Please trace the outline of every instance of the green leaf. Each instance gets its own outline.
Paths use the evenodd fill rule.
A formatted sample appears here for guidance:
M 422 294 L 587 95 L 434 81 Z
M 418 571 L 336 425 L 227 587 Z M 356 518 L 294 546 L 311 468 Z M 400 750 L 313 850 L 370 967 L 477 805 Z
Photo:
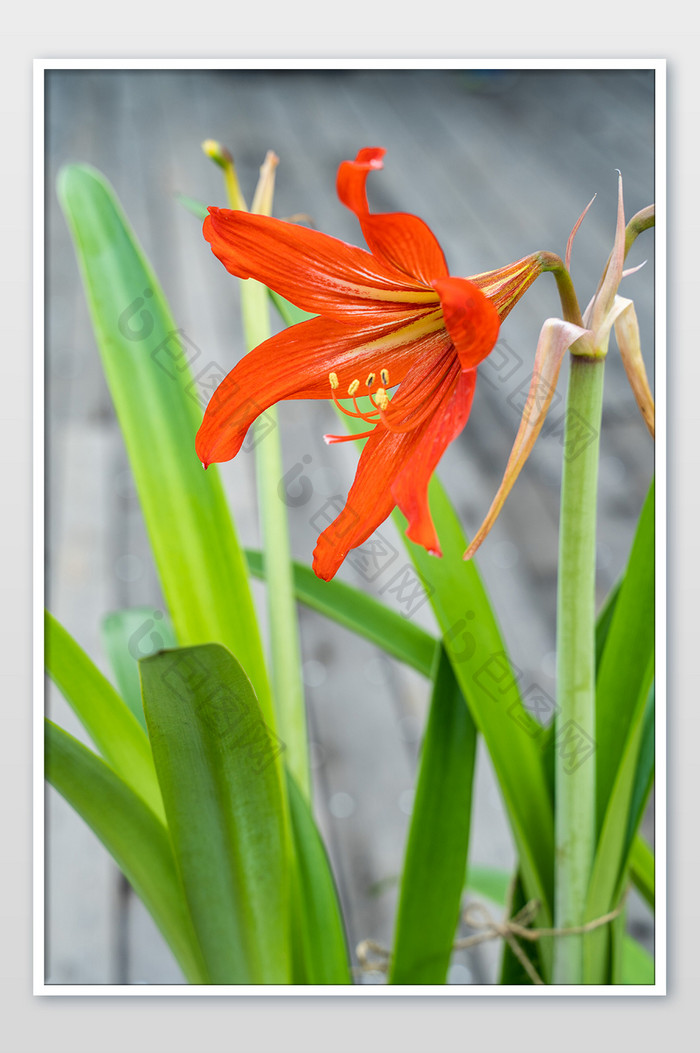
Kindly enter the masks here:
M 467 873 L 466 888 L 468 892 L 484 897 L 501 906 L 505 906 L 508 898 L 512 877 L 510 873 L 499 868 L 477 865 L 470 862 Z
M 62 729 L 46 720 L 46 778 L 93 830 L 111 854 L 151 914 L 190 983 L 209 984 L 209 977 L 199 948 L 174 862 L 172 850 L 166 828 L 136 793 L 102 760 Z
M 280 744 L 265 723 L 250 682 L 236 659 L 221 645 L 213 644 L 162 652 L 140 661 L 145 713 L 174 851 L 190 911 L 213 984 L 288 983 L 290 978 L 288 845 L 279 759 Z
M 102 638 L 121 696 L 146 731 L 146 725 L 142 702 L 138 665 L 139 659 L 162 649 L 176 647 L 176 641 L 170 620 L 158 609 L 144 606 L 112 612 L 104 617 L 101 626 Z
M 628 858 L 631 847 L 643 818 L 650 792 L 653 784 L 655 764 L 655 685 L 652 683 L 644 712 L 640 746 L 628 817 L 627 831 L 623 851 L 624 858 Z
M 393 984 L 445 984 L 459 917 L 469 839 L 477 732 L 446 653 L 442 648 L 436 659 L 432 699 L 421 755 L 420 765 L 402 875 L 394 944 L 389 982 Z
M 208 216 L 208 207 L 198 200 L 179 192 L 175 194 L 176 200 L 189 212 L 202 221 Z
M 61 170 L 58 182 L 59 197 L 71 231 L 105 373 L 122 430 L 166 602 L 181 645 L 217 641 L 230 648 L 238 657 L 254 685 L 268 724 L 274 721 L 265 667 L 246 570 L 215 466 L 204 472 L 195 455 L 194 439 L 203 413 L 190 367 L 201 368 L 205 356 L 175 324 L 156 279 L 106 179 L 90 166 L 72 165 Z
M 158 817 L 164 821 L 164 811 L 149 742 L 142 726 L 109 682 L 65 629 L 52 615 L 45 612 L 45 660 L 47 672 L 66 699 L 97 748 L 117 774 L 134 790 Z
M 653 912 L 655 908 L 655 863 L 654 854 L 651 848 L 638 833 L 632 843 L 629 860 L 630 875 L 635 886 L 647 902 Z
M 434 637 L 367 594 L 340 581 L 322 582 L 309 567 L 293 562 L 293 576 L 295 595 L 299 602 L 349 629 L 426 676 L 430 676 L 438 643 Z M 265 575 L 262 553 L 247 549 L 245 553 L 252 576 L 264 579 Z
M 650 694 L 654 671 L 654 487 L 652 483 L 640 516 L 627 567 L 611 618 L 596 684 L 596 740 L 599 835 L 589 885 L 585 917 L 587 921 L 600 917 L 616 907 L 622 897 L 631 847 L 651 783 L 653 771 L 653 698 Z M 584 935 L 584 973 L 587 983 L 608 983 L 610 926 L 606 925 Z
M 537 925 L 551 925 L 553 845 L 552 804 L 541 755 L 542 727 L 524 710 L 515 675 L 475 562 L 462 560 L 467 546 L 459 521 L 436 476 L 430 483 L 430 506 L 443 551 L 443 559 L 432 558 L 423 548 L 405 539 L 407 549 L 432 604 L 456 677 L 478 729 L 483 736 L 495 770 L 515 840 L 528 899 L 537 899 L 543 906 Z M 405 530 L 405 519 L 397 512 L 394 516 Z M 549 954 L 548 942 L 543 943 L 544 954 Z
M 653 985 L 655 981 L 655 965 L 653 957 L 636 940 L 629 936 L 625 936 L 622 942 L 622 961 L 621 968 L 622 976 L 621 983 L 627 985 Z
M 597 919 L 616 907 L 621 899 L 631 843 L 628 827 L 643 730 L 646 700 L 640 696 L 630 722 L 615 781 L 611 791 L 599 838 L 588 890 L 585 921 Z M 607 973 L 610 927 L 605 924 L 584 936 L 584 983 L 610 983 Z
M 297 907 L 293 915 L 294 934 L 298 947 L 302 977 L 294 981 L 310 984 L 352 984 L 346 938 L 336 888 L 325 848 L 307 802 L 291 775 L 288 774 L 288 795 L 296 859 Z
M 596 666 L 596 670 L 600 669 L 601 661 L 621 587 L 624 580 L 623 575 L 610 590 L 602 606 L 597 618 L 595 632 Z
M 267 289 L 272 302 L 280 316 L 287 326 L 291 326 L 312 318 L 316 316 L 298 307 L 286 299 L 277 292 Z
M 597 810 L 599 829 L 602 824 L 630 730 L 634 714 L 638 712 L 640 696 L 645 703 L 653 677 L 654 615 L 654 487 L 652 483 L 641 512 L 626 571 L 614 609 L 596 681 L 596 734 Z

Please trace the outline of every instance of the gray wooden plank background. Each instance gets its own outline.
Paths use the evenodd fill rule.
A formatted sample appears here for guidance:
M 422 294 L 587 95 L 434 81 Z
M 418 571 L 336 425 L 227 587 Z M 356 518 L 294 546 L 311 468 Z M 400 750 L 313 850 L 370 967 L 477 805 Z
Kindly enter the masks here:
M 386 146 L 385 171 L 370 180 L 370 201 L 375 211 L 404 210 L 422 215 L 442 242 L 452 273 L 467 275 L 502 265 L 540 248 L 563 252 L 571 226 L 594 193 L 599 193 L 574 246 L 573 275 L 583 304 L 592 293 L 613 240 L 617 168 L 622 169 L 627 216 L 653 201 L 653 73 L 646 71 L 456 71 L 407 69 L 348 71 L 49 71 L 46 86 L 46 245 L 47 525 L 48 605 L 106 673 L 98 622 L 109 609 L 162 603 L 124 450 L 99 363 L 68 232 L 55 195 L 56 173 L 65 162 L 91 162 L 111 180 L 170 300 L 177 323 L 194 343 L 226 372 L 243 352 L 235 284 L 204 244 L 198 222 L 176 200 L 177 192 L 224 205 L 220 173 L 199 151 L 202 139 L 216 137 L 233 148 L 242 186 L 250 197 L 266 149 L 279 155 L 275 214 L 309 213 L 319 230 L 361 244 L 358 223 L 334 196 L 336 166 L 364 145 Z M 307 611 L 299 611 L 318 819 L 327 840 L 345 909 L 351 946 L 367 936 L 389 945 L 427 692 L 426 683 L 364 642 Z M 180 983 L 183 979 L 146 913 L 119 876 L 106 853 L 57 794 L 47 792 L 47 980 L 56 983 Z M 560 441 L 556 432 L 542 437 L 478 560 L 523 684 L 554 695 L 554 634 Z M 529 381 L 541 321 L 560 312 L 553 281 L 545 275 L 506 321 L 496 350 L 481 368 L 472 419 L 440 463 L 440 472 L 468 533 L 475 531 L 497 487 L 517 428 L 518 391 Z M 607 370 L 600 471 L 599 596 L 601 600 L 622 569 L 653 466 L 653 446 L 637 412 L 613 341 Z M 326 500 L 347 492 L 357 456 L 348 446 L 325 447 L 321 435 L 335 426 L 330 407 L 322 403 L 287 403 L 280 410 L 293 554 L 309 562 Z M 471 857 L 475 862 L 510 868 L 515 853 L 487 755 L 480 752 Z M 243 544 L 259 545 L 252 453 L 244 453 L 222 470 Z M 633 250 L 629 265 L 649 260 L 622 288 L 637 304 L 647 367 L 653 379 L 653 239 L 648 233 Z M 490 947 L 455 957 L 451 983 L 494 982 L 498 954 Z M 633 930 L 651 947 L 653 923 L 635 896 L 629 911 Z M 81 734 L 64 701 L 49 687 L 46 710 L 73 733 Z M 378 593 L 387 583 L 381 572 L 369 583 L 347 562 L 340 576 Z M 429 609 L 408 610 L 399 595 L 383 597 L 425 627 L 434 627 Z M 392 525 L 381 532 L 400 551 Z M 264 587 L 254 587 L 263 611 Z

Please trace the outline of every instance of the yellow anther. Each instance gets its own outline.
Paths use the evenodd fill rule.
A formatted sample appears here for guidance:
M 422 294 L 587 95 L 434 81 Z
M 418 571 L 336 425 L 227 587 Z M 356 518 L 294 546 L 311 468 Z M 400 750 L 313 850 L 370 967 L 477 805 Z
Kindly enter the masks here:
M 358 389 L 360 385 L 359 380 L 355 379 L 349 386 L 348 391 L 348 395 L 354 396 Z
M 339 385 L 337 374 L 334 372 L 329 373 L 329 378 L 330 384 L 332 389 L 337 389 Z
M 370 373 L 366 381 L 366 385 L 369 389 L 370 388 L 374 382 L 375 378 L 375 374 L 374 373 Z
M 380 376 L 381 380 L 385 387 L 389 386 L 389 375 L 388 370 L 384 368 L 380 372 Z
M 389 405 L 390 401 L 388 396 L 384 388 L 379 388 L 376 393 L 375 398 L 376 402 L 381 409 L 385 411 Z

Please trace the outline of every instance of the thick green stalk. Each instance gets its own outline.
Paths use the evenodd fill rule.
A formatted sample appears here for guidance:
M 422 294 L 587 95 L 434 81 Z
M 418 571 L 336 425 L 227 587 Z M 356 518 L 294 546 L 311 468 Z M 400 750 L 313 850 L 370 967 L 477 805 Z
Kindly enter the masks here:
M 604 369 L 604 359 L 572 355 L 564 439 L 564 455 L 561 500 L 557 618 L 557 712 L 555 735 L 555 927 L 566 928 L 582 925 L 595 846 L 595 577 L 597 480 Z M 561 985 L 582 983 L 583 959 L 583 936 L 569 935 L 555 938 L 553 981 Z

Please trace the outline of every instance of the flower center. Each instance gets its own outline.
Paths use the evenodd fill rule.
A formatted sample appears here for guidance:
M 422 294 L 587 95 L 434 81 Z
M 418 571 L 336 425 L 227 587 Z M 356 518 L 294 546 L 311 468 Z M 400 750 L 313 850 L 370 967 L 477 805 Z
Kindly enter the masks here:
M 441 386 L 443 378 L 439 370 L 431 386 L 422 384 L 407 398 L 402 398 L 400 407 L 393 408 L 391 400 L 387 391 L 390 381 L 388 369 L 382 367 L 379 371 L 380 386 L 375 389 L 376 375 L 373 371 L 367 377 L 365 382 L 366 394 L 372 408 L 368 410 L 362 410 L 358 402 L 358 394 L 361 385 L 359 379 L 354 379 L 350 384 L 347 391 L 347 397 L 352 399 L 353 409 L 348 408 L 342 404 L 338 395 L 339 381 L 336 373 L 330 372 L 329 379 L 332 399 L 340 411 L 349 417 L 362 420 L 374 426 L 369 431 L 341 436 L 331 435 L 324 435 L 324 440 L 329 444 L 369 437 L 377 424 L 381 424 L 388 430 L 399 435 L 412 431 L 426 420 L 433 410 L 432 402 L 437 391 Z

